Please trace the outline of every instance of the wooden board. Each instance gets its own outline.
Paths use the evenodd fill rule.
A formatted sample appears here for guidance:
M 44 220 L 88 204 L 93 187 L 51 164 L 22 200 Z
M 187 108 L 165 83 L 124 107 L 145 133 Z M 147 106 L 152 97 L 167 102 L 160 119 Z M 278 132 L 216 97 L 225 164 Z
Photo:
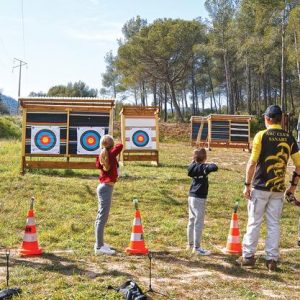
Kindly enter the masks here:
M 120 113 L 121 117 L 121 137 L 124 148 L 121 158 L 121 162 L 128 161 L 154 161 L 158 163 L 159 135 L 158 120 L 158 115 L 159 109 L 155 107 L 126 106 L 124 106 Z M 141 141 L 135 139 L 141 135 Z
M 214 147 L 235 148 L 239 148 L 246 149 L 250 150 L 250 126 L 251 116 L 243 115 L 222 115 L 212 114 L 207 117 L 209 123 L 208 140 L 208 148 Z
M 194 147 L 194 145 L 199 146 L 206 146 L 208 137 L 208 122 L 206 117 L 196 116 L 192 116 L 190 120 L 191 122 L 191 143 Z
M 81 146 L 78 146 L 78 139 L 77 134 L 81 134 L 83 139 L 90 139 L 86 132 L 85 128 L 98 131 L 98 137 L 95 136 L 98 141 L 99 134 L 112 134 L 113 130 L 113 115 L 114 101 L 109 99 L 70 97 L 72 98 L 62 97 L 28 97 L 26 98 L 19 98 L 19 102 L 23 111 L 22 149 L 22 174 L 27 167 L 34 168 L 90 168 L 94 165 L 95 153 L 98 148 L 95 149 L 93 154 L 89 153 L 90 149 L 82 151 Z M 56 145 L 56 153 L 32 153 L 31 149 L 33 141 L 32 138 L 32 128 L 35 128 L 34 135 L 37 131 L 37 127 L 53 128 L 53 131 L 57 133 L 56 141 L 59 139 L 59 151 Z M 63 162 L 49 161 L 26 161 L 26 157 L 62 157 L 67 160 Z M 81 158 L 86 157 L 94 159 L 91 163 L 80 161 L 74 162 L 70 162 L 71 157 Z M 38 141 L 34 139 L 34 144 Z M 35 147 L 33 152 L 37 152 Z

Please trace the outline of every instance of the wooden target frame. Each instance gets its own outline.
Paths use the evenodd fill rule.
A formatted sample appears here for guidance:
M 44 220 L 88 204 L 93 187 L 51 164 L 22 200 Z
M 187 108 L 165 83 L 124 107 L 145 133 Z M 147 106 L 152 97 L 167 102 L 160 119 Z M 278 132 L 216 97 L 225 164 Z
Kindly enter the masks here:
M 158 166 L 159 162 L 159 132 L 158 119 L 159 108 L 151 106 L 141 107 L 143 106 L 124 106 L 120 113 L 121 119 L 121 139 L 124 146 L 123 151 L 121 155 L 121 163 L 128 161 L 150 161 L 154 164 Z M 135 128 L 139 128 L 142 131 L 148 132 L 150 131 L 152 135 L 149 138 L 153 141 L 149 141 L 154 144 L 152 144 L 151 149 L 139 149 L 138 147 L 134 148 L 130 147 L 130 143 L 133 141 L 129 141 L 128 136 L 129 132 Z M 136 121 L 137 125 L 133 125 Z
M 230 148 L 239 148 L 250 151 L 251 150 L 250 141 L 250 122 L 253 116 L 245 115 L 230 115 L 212 114 L 207 117 L 208 123 L 208 141 L 207 145 L 209 149 L 213 147 Z
M 190 137 L 192 146 L 203 147 L 207 147 L 208 141 L 208 122 L 207 117 L 197 116 L 192 116 L 190 120 L 191 124 L 191 133 Z
M 77 130 L 82 127 L 91 128 L 105 128 L 105 133 L 113 134 L 113 118 L 114 100 L 85 97 L 27 97 L 25 98 L 19 98 L 19 102 L 22 109 L 22 138 L 21 173 L 24 174 L 26 169 L 40 168 L 59 169 L 95 169 L 95 153 L 91 154 L 89 153 L 79 154 L 77 149 L 78 141 Z M 47 153 L 32 153 L 32 128 L 37 127 L 41 128 L 43 126 L 53 128 L 59 127 L 60 133 L 59 140 L 60 138 L 59 154 Z M 93 158 L 92 162 L 85 158 Z

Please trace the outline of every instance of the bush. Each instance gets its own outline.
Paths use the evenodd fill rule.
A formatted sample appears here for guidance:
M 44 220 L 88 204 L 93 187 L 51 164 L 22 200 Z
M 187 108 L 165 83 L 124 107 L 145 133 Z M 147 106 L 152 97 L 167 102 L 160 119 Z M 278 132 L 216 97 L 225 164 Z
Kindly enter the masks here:
M 6 139 L 13 138 L 18 138 L 18 140 L 21 136 L 21 123 L 18 117 L 4 116 L 0 116 L 0 138 L 8 138 Z
M 254 136 L 258 131 L 266 129 L 265 127 L 264 120 L 262 117 L 256 117 L 258 116 L 254 117 L 251 121 L 250 125 L 251 129 L 251 136 Z

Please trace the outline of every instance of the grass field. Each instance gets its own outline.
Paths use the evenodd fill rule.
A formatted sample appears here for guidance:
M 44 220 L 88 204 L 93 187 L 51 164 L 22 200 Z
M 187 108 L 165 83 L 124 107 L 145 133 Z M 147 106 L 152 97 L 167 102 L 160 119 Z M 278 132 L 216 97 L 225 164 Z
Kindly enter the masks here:
M 198 257 L 185 250 L 187 217 L 187 196 L 190 180 L 186 175 L 186 167 L 190 160 L 192 150 L 188 143 L 162 143 L 160 155 L 161 166 L 157 168 L 147 163 L 131 163 L 122 168 L 122 175 L 115 187 L 111 212 L 105 235 L 106 241 L 117 249 L 118 253 L 115 257 L 97 256 L 93 255 L 94 235 L 94 221 L 97 208 L 96 191 L 98 171 L 52 171 L 42 170 L 29 172 L 24 176 L 20 176 L 20 142 L 13 140 L 1 140 L 0 145 L 0 245 L 2 249 L 6 247 L 17 249 L 21 243 L 30 197 L 34 196 L 36 200 L 35 209 L 39 241 L 45 253 L 42 257 L 30 258 L 21 258 L 16 255 L 11 256 L 11 286 L 21 287 L 23 291 L 21 299 L 123 299 L 116 292 L 105 290 L 109 284 L 117 286 L 129 278 L 135 279 L 144 291 L 148 289 L 148 257 L 127 257 L 123 250 L 128 246 L 134 212 L 132 201 L 134 197 L 139 199 L 147 246 L 154 252 L 153 269 L 153 288 L 169 296 L 165 298 L 154 295 L 152 299 L 300 299 L 300 250 L 296 245 L 299 210 L 289 204 L 285 204 L 282 220 L 281 248 L 289 250 L 282 251 L 280 269 L 278 273 L 268 273 L 264 265 L 263 255 L 258 259 L 257 268 L 249 270 L 240 268 L 235 265 L 235 257 L 223 255 L 219 249 L 225 247 L 232 210 L 235 200 L 240 198 L 244 180 L 244 170 L 249 154 L 240 150 L 228 150 L 220 149 L 209 152 L 209 160 L 217 163 L 221 169 L 210 177 L 210 189 L 203 240 L 203 246 L 214 251 L 211 257 Z M 244 235 L 247 217 L 245 200 L 241 200 L 241 206 L 239 212 L 239 224 Z M 0 287 L 5 288 L 5 256 L 1 253 L 0 266 Z M 263 251 L 263 239 L 266 234 L 263 226 L 259 249 Z

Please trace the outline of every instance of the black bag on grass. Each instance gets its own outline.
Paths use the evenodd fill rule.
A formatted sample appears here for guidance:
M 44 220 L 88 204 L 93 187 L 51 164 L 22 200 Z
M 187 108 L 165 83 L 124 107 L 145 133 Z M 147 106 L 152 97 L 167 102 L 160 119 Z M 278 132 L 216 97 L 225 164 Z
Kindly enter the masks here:
M 114 289 L 114 290 L 119 292 L 123 295 L 126 300 L 147 300 L 147 296 L 143 293 L 140 287 L 134 281 L 130 280 L 128 280 L 118 288 L 114 288 L 111 286 L 108 287 L 108 289 Z

